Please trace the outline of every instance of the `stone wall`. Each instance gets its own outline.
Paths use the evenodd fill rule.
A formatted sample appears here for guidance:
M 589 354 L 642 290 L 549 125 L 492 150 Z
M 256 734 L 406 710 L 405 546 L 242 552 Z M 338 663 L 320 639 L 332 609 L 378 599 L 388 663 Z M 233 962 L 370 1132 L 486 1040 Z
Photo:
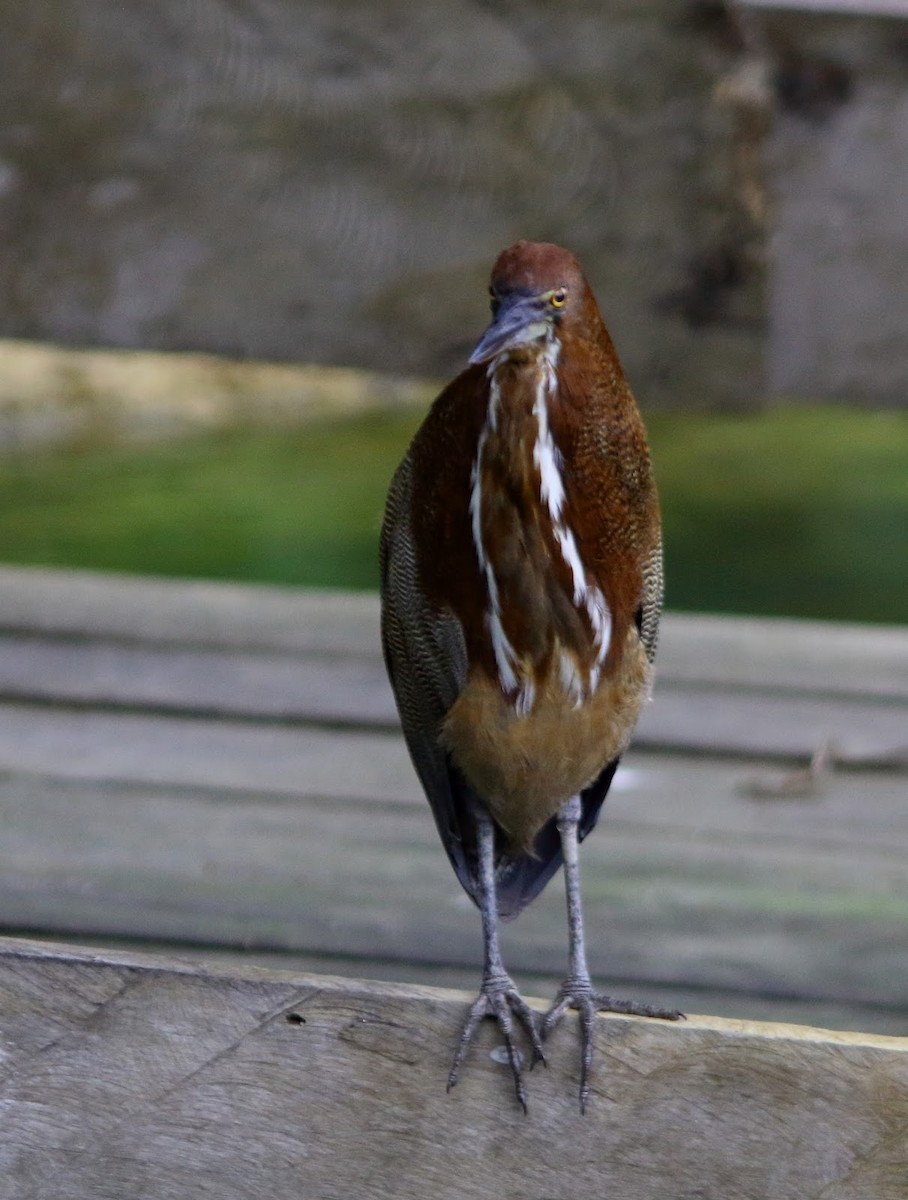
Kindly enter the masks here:
M 124 5 L 115 0 L 0 0 L 0 239 L 0 334 L 80 344 L 194 350 L 442 375 L 459 367 L 486 319 L 485 282 L 496 251 L 522 235 L 559 241 L 575 249 L 587 268 L 636 389 L 646 404 L 736 405 L 757 402 L 770 387 L 812 394 L 841 390 L 842 371 L 830 378 L 823 349 L 802 350 L 801 288 L 829 239 L 803 236 L 821 180 L 812 165 L 819 155 L 831 172 L 839 129 L 880 130 L 892 92 L 857 89 L 821 118 L 779 105 L 777 15 L 760 15 L 758 32 L 710 0 L 420 0 L 159 0 L 153 5 Z M 857 396 L 885 391 L 904 368 L 905 340 L 896 333 L 883 374 L 859 351 L 845 389 Z M 905 244 L 907 224 L 895 221 L 878 235 Z M 883 163 L 904 195 L 904 161 Z M 866 279 L 892 252 L 875 244 Z M 863 256 L 870 241 L 856 234 L 849 246 Z M 835 335 L 841 304 L 823 334 Z M 893 79 L 905 62 L 891 57 Z
M 852 17 L 809 19 L 775 14 L 766 26 L 776 73 L 778 112 L 768 149 L 774 194 L 768 302 L 767 384 L 776 393 L 893 403 L 908 406 L 908 20 L 857 20 Z

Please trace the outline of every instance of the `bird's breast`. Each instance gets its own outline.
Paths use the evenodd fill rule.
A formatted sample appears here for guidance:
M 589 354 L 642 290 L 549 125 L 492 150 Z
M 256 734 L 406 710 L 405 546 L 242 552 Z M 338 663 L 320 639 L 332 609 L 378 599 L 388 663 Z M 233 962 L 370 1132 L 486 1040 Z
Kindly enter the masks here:
M 490 368 L 487 415 L 478 440 L 470 478 L 470 526 L 484 594 L 482 638 L 489 653 L 485 656 L 500 691 L 519 716 L 531 714 L 545 689 L 562 693 L 568 704 L 578 707 L 596 691 L 612 642 L 612 616 L 602 586 L 587 568 L 574 525 L 567 481 L 571 469 L 570 448 L 557 443 L 551 416 L 559 401 L 557 354 L 549 350 L 530 363 L 502 362 Z
M 506 833 L 514 849 L 531 852 L 534 840 L 541 827 L 558 812 L 565 801 L 591 784 L 605 766 L 623 753 L 650 692 L 652 670 L 641 644 L 631 628 L 617 666 L 600 681 L 591 697 L 578 706 L 554 675 L 545 676 L 538 687 L 531 713 L 518 714 L 496 682 L 480 669 L 470 672 L 465 687 L 443 721 L 441 741 L 488 807 L 491 815 Z

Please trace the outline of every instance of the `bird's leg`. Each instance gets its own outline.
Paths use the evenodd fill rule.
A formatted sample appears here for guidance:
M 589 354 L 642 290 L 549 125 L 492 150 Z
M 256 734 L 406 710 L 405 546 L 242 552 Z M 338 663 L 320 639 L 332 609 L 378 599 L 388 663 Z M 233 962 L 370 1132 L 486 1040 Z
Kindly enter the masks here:
M 556 820 L 562 845 L 567 902 L 569 941 L 569 973 L 559 990 L 555 1002 L 543 1019 L 541 1033 L 543 1040 L 550 1035 L 569 1007 L 577 1009 L 579 1013 L 582 1046 L 581 1055 L 580 1106 L 584 1112 L 590 1089 L 589 1079 L 593 1052 L 593 1029 L 595 1013 L 602 1011 L 672 1020 L 679 1020 L 684 1015 L 676 1010 L 662 1008 L 631 1000 L 619 1000 L 594 990 L 588 969 L 584 939 L 579 871 L 578 828 L 581 815 L 581 797 L 575 796 L 562 807 Z
M 521 1055 L 515 1043 L 514 1016 L 529 1036 L 533 1049 L 533 1061 L 545 1061 L 536 1016 L 520 995 L 503 965 L 498 938 L 498 912 L 494 860 L 494 825 L 485 811 L 476 811 L 479 866 L 479 900 L 484 942 L 484 964 L 482 982 L 478 997 L 471 1007 L 460 1038 L 448 1079 L 448 1091 L 456 1084 L 460 1068 L 474 1034 L 482 1019 L 488 1015 L 495 1018 L 503 1036 L 513 1076 L 517 1098 L 525 1112 L 527 1107 L 521 1069 Z

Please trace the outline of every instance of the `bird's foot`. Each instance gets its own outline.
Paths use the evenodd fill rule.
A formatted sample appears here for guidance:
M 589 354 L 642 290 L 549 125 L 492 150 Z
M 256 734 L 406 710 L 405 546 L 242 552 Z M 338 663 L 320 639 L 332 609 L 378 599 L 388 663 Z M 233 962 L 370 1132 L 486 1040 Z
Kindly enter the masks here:
M 621 1000 L 596 991 L 588 978 L 567 978 L 560 988 L 554 1003 L 542 1020 L 540 1033 L 543 1041 L 549 1037 L 569 1008 L 576 1009 L 579 1014 L 581 1037 L 581 1072 L 579 1096 L 581 1112 L 585 1112 L 590 1090 L 590 1075 L 593 1053 L 593 1036 L 594 1018 L 597 1012 L 610 1012 L 675 1021 L 684 1018 L 684 1014 L 677 1010 L 663 1008 L 632 1000 Z
M 515 1019 L 529 1037 L 533 1051 L 531 1065 L 545 1060 L 537 1015 L 533 1012 L 520 995 L 510 977 L 506 973 L 484 975 L 479 995 L 470 1008 L 458 1045 L 448 1079 L 447 1090 L 453 1088 L 457 1082 L 461 1066 L 475 1032 L 484 1017 L 494 1017 L 503 1036 L 508 1059 L 512 1071 L 517 1099 L 526 1113 L 527 1104 L 521 1069 L 522 1059 L 515 1041 Z

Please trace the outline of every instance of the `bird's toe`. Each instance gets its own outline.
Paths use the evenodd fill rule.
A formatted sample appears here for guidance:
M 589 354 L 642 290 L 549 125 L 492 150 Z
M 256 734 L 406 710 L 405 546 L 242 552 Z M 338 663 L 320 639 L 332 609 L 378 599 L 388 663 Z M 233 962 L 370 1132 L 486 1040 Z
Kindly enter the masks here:
M 496 977 L 484 980 L 479 994 L 470 1009 L 463 1027 L 448 1079 L 448 1091 L 456 1085 L 461 1067 L 476 1031 L 484 1017 L 495 1018 L 501 1033 L 512 1074 L 517 1098 L 523 1109 L 527 1112 L 527 1102 L 522 1073 L 523 1056 L 517 1044 L 517 1024 L 522 1028 L 530 1041 L 532 1049 L 531 1067 L 536 1061 L 545 1062 L 538 1017 L 522 998 L 510 978 Z
M 579 1095 L 581 1112 L 585 1112 L 590 1090 L 590 1080 L 592 1064 L 595 1017 L 598 1012 L 608 1012 L 674 1021 L 684 1018 L 684 1014 L 678 1010 L 665 1008 L 634 1000 L 623 1000 L 595 990 L 588 978 L 569 979 L 561 987 L 552 1006 L 542 1019 L 541 1032 L 543 1040 L 551 1034 L 569 1008 L 578 1011 L 581 1037 L 581 1069 Z

